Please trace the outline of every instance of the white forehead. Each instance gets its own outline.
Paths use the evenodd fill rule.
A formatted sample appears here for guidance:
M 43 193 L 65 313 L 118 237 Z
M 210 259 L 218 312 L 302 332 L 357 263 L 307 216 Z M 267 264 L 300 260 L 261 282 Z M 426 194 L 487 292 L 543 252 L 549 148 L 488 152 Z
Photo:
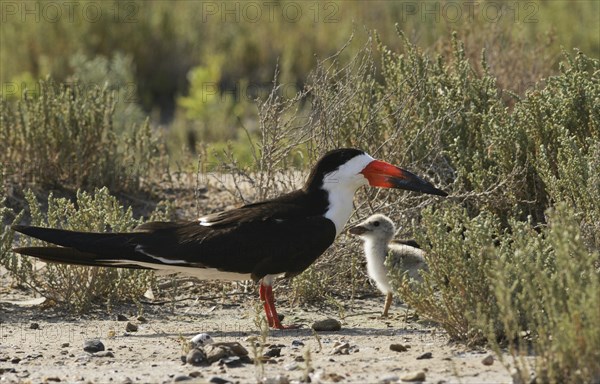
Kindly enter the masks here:
M 367 180 L 360 172 L 370 163 L 376 159 L 365 153 L 363 154 L 356 156 L 340 166 L 337 170 L 327 173 L 324 178 L 324 185 L 331 183 L 343 183 L 349 181 L 360 181 L 364 184 Z

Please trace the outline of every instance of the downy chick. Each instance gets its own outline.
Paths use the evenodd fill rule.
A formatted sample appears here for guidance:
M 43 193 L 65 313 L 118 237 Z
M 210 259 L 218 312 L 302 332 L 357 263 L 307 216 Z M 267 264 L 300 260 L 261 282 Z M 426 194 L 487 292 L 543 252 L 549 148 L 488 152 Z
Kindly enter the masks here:
M 364 242 L 364 250 L 367 263 L 367 271 L 370 278 L 374 280 L 378 289 L 386 295 L 386 299 L 383 314 L 386 318 L 392 299 L 392 289 L 388 273 L 388 269 L 385 264 L 386 258 L 390 258 L 387 265 L 401 272 L 406 277 L 420 282 L 422 278 L 418 271 L 428 269 L 423 252 L 414 241 L 394 241 L 393 237 L 396 231 L 394 223 L 386 215 L 376 214 L 371 216 L 361 223 L 350 228 L 348 232 L 361 238 Z

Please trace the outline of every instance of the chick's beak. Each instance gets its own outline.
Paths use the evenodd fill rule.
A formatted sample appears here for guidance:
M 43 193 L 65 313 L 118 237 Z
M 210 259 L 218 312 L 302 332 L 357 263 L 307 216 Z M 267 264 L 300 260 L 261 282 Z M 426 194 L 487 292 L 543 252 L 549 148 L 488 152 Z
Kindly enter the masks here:
M 368 230 L 368 229 L 360 225 L 355 225 L 357 226 L 350 227 L 347 232 L 353 235 L 361 235 L 369 231 Z
M 371 186 L 386 188 L 394 188 L 408 190 L 447 197 L 447 193 L 435 187 L 430 183 L 408 171 L 397 167 L 391 164 L 378 160 L 374 160 L 365 167 L 361 172 L 368 181 Z

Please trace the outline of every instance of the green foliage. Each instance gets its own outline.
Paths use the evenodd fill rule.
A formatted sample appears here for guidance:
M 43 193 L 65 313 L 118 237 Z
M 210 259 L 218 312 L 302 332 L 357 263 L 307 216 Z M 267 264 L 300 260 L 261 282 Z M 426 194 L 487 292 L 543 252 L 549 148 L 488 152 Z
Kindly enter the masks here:
M 36 1 L 29 5 L 31 13 L 23 13 L 24 5 L 17 3 L 6 6 L 2 26 L 3 43 L 0 48 L 0 82 L 21 93 L 24 73 L 36 80 L 50 75 L 61 83 L 73 75 L 72 56 L 76 51 L 92 58 L 99 56 L 110 58 L 121 52 L 130 56 L 136 69 L 135 78 L 141 103 L 147 111 L 159 110 L 162 122 L 169 121 L 175 114 L 175 100 L 189 91 L 188 73 L 195 67 L 210 67 L 215 56 L 226 55 L 221 67 L 221 90 L 226 92 L 245 83 L 260 87 L 269 84 L 275 64 L 279 61 L 283 82 L 301 88 L 315 64 L 315 57 L 324 58 L 334 54 L 354 30 L 363 42 L 368 38 L 362 31 L 374 29 L 398 51 L 403 44 L 393 40 L 395 22 L 423 47 L 446 55 L 450 53 L 442 36 L 450 30 L 456 30 L 468 46 L 467 57 L 476 62 L 482 48 L 488 48 L 492 69 L 502 87 L 520 94 L 540 79 L 552 73 L 562 46 L 569 50 L 576 47 L 597 57 L 600 40 L 597 2 L 538 1 L 510 4 L 498 10 L 499 3 L 456 4 L 441 2 L 418 4 L 410 2 L 371 1 L 367 3 L 336 1 L 320 3 L 281 1 L 270 3 L 223 3 L 152 1 L 137 0 L 113 3 L 83 1 L 72 7 L 57 3 L 59 15 L 57 19 L 46 2 Z M 346 64 L 360 47 L 350 47 L 339 59 Z M 101 17 L 97 17 L 89 9 L 100 10 Z M 260 19 L 253 18 L 257 7 Z M 298 9 L 301 17 L 293 16 Z
M 90 59 L 81 53 L 74 54 L 71 58 L 69 64 L 71 68 L 72 74 L 68 82 L 85 89 L 96 87 L 105 88 L 112 92 L 115 104 L 112 116 L 113 125 L 119 130 L 130 130 L 136 125 L 144 124 L 145 116 L 138 103 L 139 99 L 132 57 L 117 52 L 111 59 L 100 55 Z
M 20 284 L 27 286 L 54 302 L 62 304 L 72 311 L 81 312 L 99 300 L 109 303 L 121 301 L 135 300 L 148 288 L 152 278 L 151 272 L 145 271 L 111 268 L 83 267 L 59 264 L 47 264 L 36 261 L 34 258 L 21 256 L 11 252 L 2 252 L 0 262 Z M 106 187 L 91 193 L 78 191 L 76 201 L 48 196 L 48 214 L 42 213 L 40 205 L 31 191 L 25 193 L 33 225 L 54 227 L 75 230 L 103 232 L 108 231 L 129 231 L 144 221 L 140 219 L 134 219 L 131 208 L 125 210 L 115 197 L 110 195 Z M 15 246 L 43 245 L 41 241 L 19 236 Z M 157 220 L 169 218 L 169 211 L 156 211 L 152 218 Z M 3 231 L 3 236 L 14 236 L 13 232 L 6 226 Z
M 511 226 L 512 236 L 503 238 L 501 246 L 495 249 L 495 263 L 490 275 L 498 308 L 497 312 L 483 314 L 482 318 L 502 321 L 502 332 L 490 329 L 489 340 L 499 352 L 501 347 L 495 342 L 502 336 L 508 341 L 508 349 L 519 374 L 524 381 L 529 380 L 531 367 L 523 357 L 533 348 L 535 359 L 535 374 L 541 382 L 593 383 L 600 379 L 600 308 L 600 258 L 597 250 L 592 252 L 585 244 L 581 231 L 581 215 L 564 201 L 548 212 L 548 224 L 540 231 L 533 230 L 528 223 L 512 221 Z
M 451 338 L 474 344 L 482 342 L 485 336 L 478 323 L 478 313 L 492 314 L 497 312 L 497 306 L 494 299 L 489 275 L 494 265 L 494 255 L 493 251 L 494 241 L 501 236 L 501 227 L 498 218 L 486 211 L 471 219 L 464 209 L 446 203 L 438 210 L 427 209 L 423 211 L 422 226 L 425 230 L 417 235 L 417 243 L 426 244 L 426 256 L 430 272 L 422 272 L 424 279 L 423 284 L 413 284 L 392 271 L 392 277 L 401 297 L 418 312 L 439 323 L 447 331 Z
M 27 97 L 15 103 L 0 98 L 0 160 L 12 174 L 8 177 L 21 185 L 31 182 L 42 186 L 68 188 L 89 188 L 107 186 L 117 190 L 136 191 L 140 189 L 144 178 L 148 178 L 152 169 L 161 159 L 158 152 L 158 137 L 152 132 L 148 122 L 129 126 L 119 126 L 114 119 L 116 93 L 109 91 L 108 85 L 103 87 L 93 86 L 89 88 L 56 84 L 50 80 L 39 82 L 38 94 Z

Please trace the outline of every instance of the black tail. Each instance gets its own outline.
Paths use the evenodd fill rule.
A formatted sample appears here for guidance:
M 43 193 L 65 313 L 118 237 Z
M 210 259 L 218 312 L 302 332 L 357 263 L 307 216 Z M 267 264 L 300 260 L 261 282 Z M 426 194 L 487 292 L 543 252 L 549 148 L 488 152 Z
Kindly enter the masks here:
M 40 247 L 28 247 L 16 248 L 13 252 L 35 257 L 50 262 L 88 266 L 110 266 L 127 268 L 146 269 L 142 266 L 136 265 L 135 261 L 156 262 L 136 251 L 137 242 L 149 234 L 142 232 L 120 233 L 103 233 L 81 232 L 58 229 L 16 225 L 11 229 L 24 234 L 60 246 Z
M 82 232 L 32 226 L 14 225 L 13 230 L 38 239 L 60 246 L 75 248 L 79 251 L 93 253 L 130 250 L 135 251 L 136 240 L 148 235 L 145 233 L 104 233 Z
M 80 251 L 76 249 L 67 247 L 23 247 L 13 249 L 14 252 L 28 256 L 32 256 L 47 262 L 85 266 L 94 266 L 115 267 L 135 269 L 150 269 L 136 264 L 128 264 L 122 261 L 99 259 L 99 255 Z

